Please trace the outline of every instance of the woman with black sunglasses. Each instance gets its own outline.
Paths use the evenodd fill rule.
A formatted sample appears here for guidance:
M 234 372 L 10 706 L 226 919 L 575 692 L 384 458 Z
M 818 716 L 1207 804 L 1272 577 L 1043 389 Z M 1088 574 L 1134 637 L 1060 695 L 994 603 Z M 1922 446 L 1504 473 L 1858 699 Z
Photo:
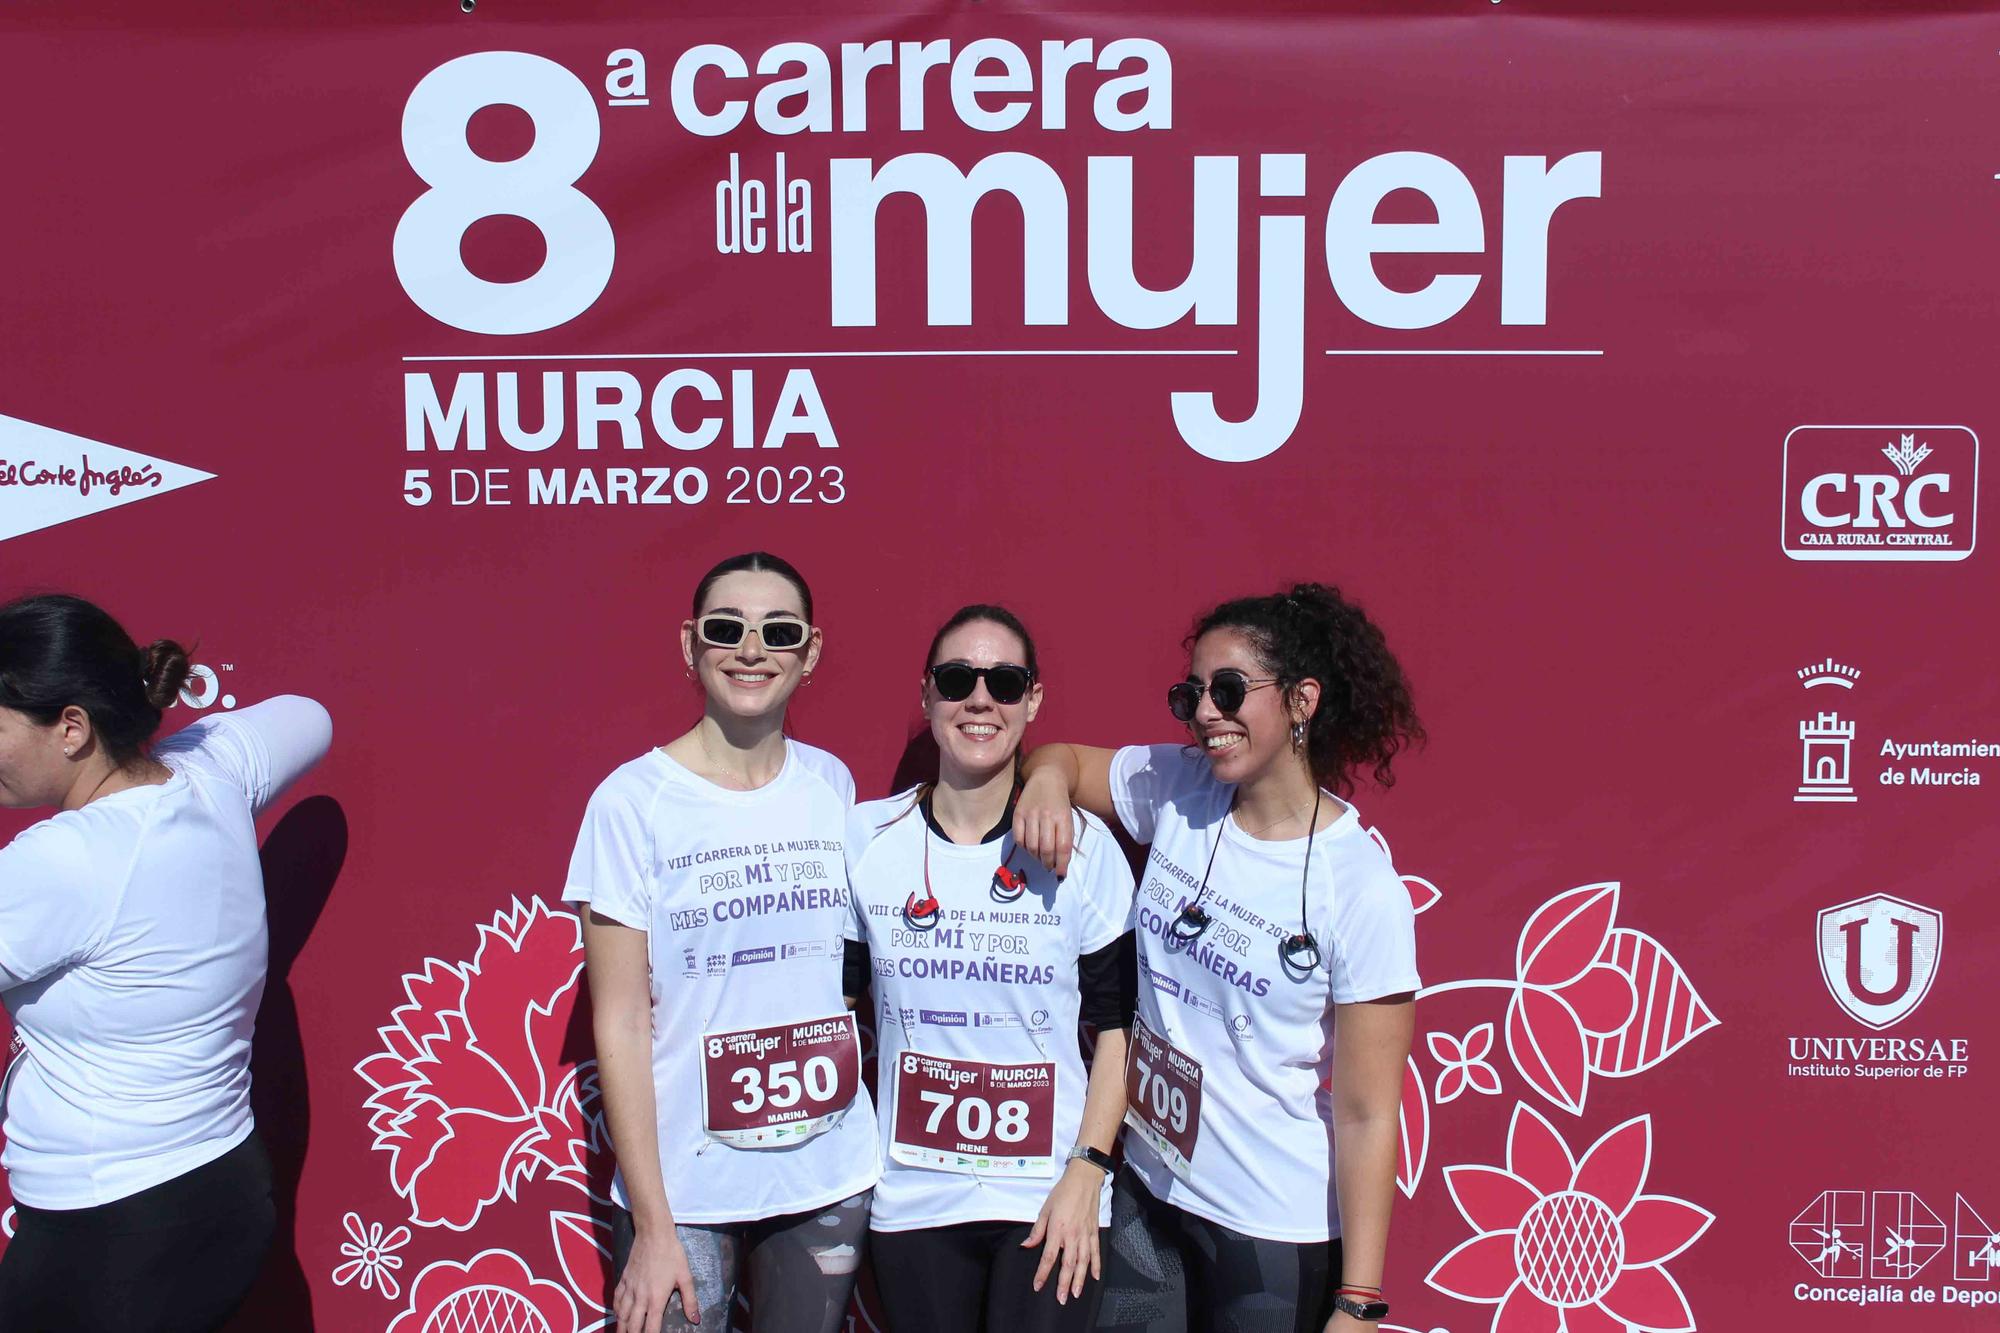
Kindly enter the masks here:
M 1398 1150 L 1399 1102 L 1418 982 L 1412 905 L 1406 890 L 1345 796 L 1359 770 L 1389 786 L 1394 755 L 1423 736 L 1402 671 L 1374 623 L 1335 589 L 1304 583 L 1283 594 L 1227 601 L 1200 619 L 1190 639 L 1191 671 L 1167 696 L 1193 745 L 1136 746 L 1114 751 L 1047 745 L 1030 756 L 1013 827 L 1020 844 L 1061 873 L 1072 860 L 1069 805 L 1116 817 L 1151 853 L 1134 911 L 1140 986 L 1127 1080 L 1127 1160 L 1115 1183 L 1102 1329 L 1151 1333 L 1188 1328 L 1336 1331 L 1369 1327 L 1388 1313 L 1380 1288 Z
M 784 736 L 786 702 L 817 666 L 823 639 L 804 577 L 778 557 L 756 552 L 721 562 L 699 581 L 679 645 L 687 672 L 705 691 L 704 716 L 684 734 L 615 770 L 590 799 L 563 897 L 586 904 L 585 944 L 602 1094 L 620 1172 L 613 1182 L 614 1318 L 625 1333 L 704 1326 L 723 1333 L 739 1282 L 748 1279 L 760 1333 L 831 1333 L 843 1323 L 866 1237 L 869 1192 L 879 1173 L 873 1106 L 860 1080 L 858 1033 L 842 992 L 842 941 L 852 915 L 842 845 L 855 785 L 835 757 Z
M 874 975 L 883 1174 L 874 1196 L 871 1242 L 881 1306 L 891 1333 L 1080 1333 L 1092 1326 L 1100 1293 L 1099 1230 L 1109 1219 L 1109 1155 L 1123 1109 L 1122 1068 L 1131 1010 L 1132 948 L 1128 924 L 1134 877 L 1102 821 L 1074 811 L 1068 818 L 1074 851 L 1063 882 L 1009 838 L 1021 740 L 1043 699 L 1034 644 L 1018 618 L 1002 607 L 972 604 L 954 614 L 933 638 L 920 701 L 940 756 L 937 781 L 855 809 L 848 838 L 858 935 L 869 944 Z M 1078 1047 L 1080 1019 L 1098 1032 L 1089 1074 Z

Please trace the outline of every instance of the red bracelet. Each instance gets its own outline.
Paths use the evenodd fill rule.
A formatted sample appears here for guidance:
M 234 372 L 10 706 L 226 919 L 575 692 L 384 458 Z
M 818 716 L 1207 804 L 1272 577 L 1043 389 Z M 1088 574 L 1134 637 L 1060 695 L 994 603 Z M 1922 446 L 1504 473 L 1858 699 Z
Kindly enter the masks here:
M 1350 1294 L 1374 1296 L 1380 1296 L 1382 1289 L 1378 1287 L 1373 1288 L 1344 1285 L 1337 1290 L 1337 1294 Z

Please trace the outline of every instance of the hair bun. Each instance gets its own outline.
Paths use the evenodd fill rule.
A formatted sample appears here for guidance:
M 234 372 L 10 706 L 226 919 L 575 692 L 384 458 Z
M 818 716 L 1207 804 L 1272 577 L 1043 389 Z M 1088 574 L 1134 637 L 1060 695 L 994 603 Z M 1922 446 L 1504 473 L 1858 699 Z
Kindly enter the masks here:
M 142 651 L 143 686 L 147 704 L 163 713 L 171 705 L 188 679 L 191 671 L 191 662 L 187 650 L 175 641 L 162 639 L 153 643 Z

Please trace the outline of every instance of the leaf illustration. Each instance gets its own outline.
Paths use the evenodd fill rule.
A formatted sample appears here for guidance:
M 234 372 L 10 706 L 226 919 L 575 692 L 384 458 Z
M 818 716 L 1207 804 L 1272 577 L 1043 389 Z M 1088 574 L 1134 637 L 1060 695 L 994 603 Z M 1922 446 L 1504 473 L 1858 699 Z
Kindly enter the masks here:
M 1405 1197 L 1413 1197 L 1424 1170 L 1427 1158 L 1430 1124 L 1424 1079 L 1413 1056 L 1407 1059 L 1399 1116 L 1400 1136 L 1397 1185 Z
M 1526 984 L 1559 988 L 1578 978 L 1596 959 L 1615 920 L 1620 886 L 1615 881 L 1574 888 L 1548 901 L 1534 913 L 1524 927 L 1517 946 L 1516 976 Z
M 1592 1070 L 1609 1077 L 1626 1077 L 1651 1068 L 1720 1021 L 1709 1010 L 1673 956 L 1653 938 L 1639 931 L 1618 929 L 1611 932 L 1597 961 L 1617 970 L 1630 981 L 1637 999 L 1631 1019 L 1617 1032 L 1590 1040 L 1589 1061 Z
M 1441 891 L 1430 881 L 1424 877 L 1397 872 L 1411 898 L 1414 912 L 1420 915 L 1436 904 L 1441 897 Z M 1393 869 L 1394 863 L 1392 851 L 1386 838 L 1378 828 L 1371 826 L 1367 831 L 1368 835 L 1377 845 Z
M 479 950 L 468 968 L 461 1006 L 468 1027 L 482 1051 L 507 1073 L 530 1106 L 541 1104 L 552 1068 L 560 1059 L 560 1046 L 584 963 L 579 918 L 567 912 L 551 911 L 541 899 L 515 902 L 489 925 L 478 926 Z
M 560 1266 L 571 1289 L 584 1304 L 596 1311 L 608 1310 L 603 1300 L 609 1295 L 612 1263 L 610 1227 L 585 1215 L 566 1212 L 552 1212 L 549 1216 L 551 1232 Z
M 1506 1044 L 1516 1067 L 1526 1081 L 1550 1101 L 1573 1114 L 1581 1114 L 1587 1092 L 1588 1066 L 1585 1035 L 1575 1012 L 1559 995 L 1526 987 L 1513 994 L 1506 1015 Z

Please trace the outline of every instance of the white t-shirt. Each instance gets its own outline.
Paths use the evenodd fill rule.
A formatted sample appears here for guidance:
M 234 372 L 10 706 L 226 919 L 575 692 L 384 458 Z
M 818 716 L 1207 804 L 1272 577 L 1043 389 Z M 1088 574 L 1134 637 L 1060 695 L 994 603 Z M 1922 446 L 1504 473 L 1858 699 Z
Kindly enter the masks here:
M 251 1134 L 249 1055 L 267 967 L 265 899 L 254 818 L 327 751 L 332 723 L 319 703 L 288 695 L 196 722 L 160 743 L 154 755 L 173 772 L 168 782 L 119 791 L 31 826 L 0 851 L 0 990 L 24 1046 L 8 1073 L 4 1161 L 15 1197 L 33 1207 L 64 1210 L 99 1206 L 177 1177 L 221 1156 Z
M 676 1221 L 698 1225 L 740 1222 L 822 1207 L 870 1188 L 879 1175 L 874 1112 L 864 1086 L 831 1128 L 784 1148 L 735 1147 L 704 1132 L 702 1037 L 847 1015 L 841 980 L 843 941 L 852 910 L 842 845 L 855 785 L 844 764 L 824 751 L 788 739 L 784 764 L 772 782 L 750 792 L 721 788 L 655 749 L 615 769 L 590 798 L 571 862 L 563 898 L 648 934 L 659 1152 L 666 1194 Z M 613 1180 L 614 1198 L 630 1208 L 622 1174 Z
M 874 975 L 883 1174 L 874 1196 L 869 1225 L 890 1232 L 991 1220 L 1033 1222 L 1080 1131 L 1087 1079 L 1078 1039 L 1080 998 L 1077 958 L 1115 942 L 1126 931 L 1135 881 L 1123 854 L 1102 821 L 1080 812 L 1074 859 L 1063 882 L 1026 851 L 1017 853 L 1011 836 L 972 846 L 954 844 L 931 832 L 911 793 L 856 806 L 849 823 L 848 844 L 858 937 L 870 945 Z M 995 1065 L 1055 1064 L 1052 1175 L 999 1175 L 898 1161 L 891 1145 L 897 1119 L 898 1064 L 906 1052 Z M 940 904 L 939 920 L 929 931 L 912 929 L 902 917 L 911 892 L 923 899 L 926 846 L 932 891 Z M 1027 874 L 1027 887 L 1017 900 L 997 901 L 991 891 L 994 873 L 1003 863 Z M 956 1123 L 957 1107 L 934 1107 L 946 1128 Z M 1101 1202 L 1100 1226 L 1109 1224 L 1109 1180 Z M 980 1143 L 999 1151 L 1006 1145 L 989 1132 Z M 968 1123 L 985 1125 L 984 1110 Z
M 1178 1178 L 1141 1134 L 1126 1135 L 1127 1158 L 1153 1194 L 1189 1212 L 1252 1236 L 1290 1242 L 1316 1242 L 1340 1235 L 1333 1171 L 1333 1132 L 1326 1083 L 1334 1046 L 1333 1006 L 1419 989 L 1413 911 L 1408 892 L 1352 807 L 1313 836 L 1305 914 L 1324 959 L 1304 976 L 1281 967 L 1279 944 L 1300 929 L 1300 889 L 1308 839 L 1268 841 L 1249 838 L 1228 813 L 1236 789 L 1215 779 L 1206 758 L 1180 745 L 1121 748 L 1112 761 L 1110 785 L 1119 819 L 1136 840 L 1152 844 L 1133 911 L 1139 959 L 1138 1019 L 1202 1066 L 1200 1126 L 1188 1182 Z M 1213 852 L 1203 905 L 1214 921 L 1191 945 L 1175 944 L 1168 929 L 1185 904 L 1194 900 Z

